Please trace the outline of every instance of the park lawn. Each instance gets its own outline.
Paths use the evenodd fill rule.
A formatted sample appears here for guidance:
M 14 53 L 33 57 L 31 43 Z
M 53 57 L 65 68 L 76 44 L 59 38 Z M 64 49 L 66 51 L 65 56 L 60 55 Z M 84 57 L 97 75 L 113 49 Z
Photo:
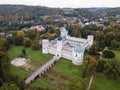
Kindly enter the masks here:
M 102 74 L 99 74 L 95 75 L 93 82 L 93 84 L 94 90 L 120 90 L 120 81 L 113 80 L 109 79 Z
M 25 48 L 26 52 L 26 57 L 31 59 L 32 60 L 33 60 L 41 64 L 43 64 L 49 60 L 51 58 L 52 58 L 53 55 L 49 54 L 44 54 L 40 51 L 42 50 L 36 50 L 38 51 L 34 50 L 33 50 L 30 48 Z M 8 52 L 9 59 L 11 60 L 20 56 L 21 52 L 24 47 L 22 46 L 12 46 L 10 50 Z
M 27 50 L 26 48 L 27 57 L 31 59 L 32 60 L 34 60 L 40 63 L 41 64 L 43 64 L 53 57 L 53 55 L 49 54 L 43 54 L 41 50 L 39 51 L 40 50 L 35 51 L 30 48 L 28 48 Z

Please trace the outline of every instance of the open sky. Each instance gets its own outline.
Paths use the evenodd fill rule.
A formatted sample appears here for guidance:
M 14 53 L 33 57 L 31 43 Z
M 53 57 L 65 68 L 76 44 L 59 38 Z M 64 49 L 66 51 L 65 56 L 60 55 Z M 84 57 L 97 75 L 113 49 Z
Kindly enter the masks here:
M 79 8 L 90 7 L 120 7 L 120 0 L 0 0 L 0 4 L 14 4 L 21 5 L 19 4 L 28 5 L 38 5 L 52 7 L 58 7 L 62 8 L 65 7 L 76 8 L 81 7 Z

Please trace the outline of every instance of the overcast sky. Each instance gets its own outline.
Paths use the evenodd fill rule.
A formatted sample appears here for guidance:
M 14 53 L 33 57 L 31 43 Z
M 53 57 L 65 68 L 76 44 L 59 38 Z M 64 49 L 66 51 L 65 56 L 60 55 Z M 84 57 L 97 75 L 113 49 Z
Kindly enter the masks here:
M 76 8 L 81 7 L 79 8 L 86 7 L 120 7 L 120 0 L 0 0 L 0 4 L 17 4 L 32 5 L 38 5 L 52 7 L 62 7 L 60 8 L 67 7 Z

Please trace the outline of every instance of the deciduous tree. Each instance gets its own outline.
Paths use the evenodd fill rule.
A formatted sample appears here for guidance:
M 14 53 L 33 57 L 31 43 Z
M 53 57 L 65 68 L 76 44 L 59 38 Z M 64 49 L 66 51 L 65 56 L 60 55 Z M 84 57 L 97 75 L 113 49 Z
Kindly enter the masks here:
M 88 75 L 94 74 L 96 72 L 96 68 L 98 63 L 95 58 L 89 55 L 88 54 L 85 58 L 82 66 L 83 70 L 83 76 L 82 77 L 84 78 Z

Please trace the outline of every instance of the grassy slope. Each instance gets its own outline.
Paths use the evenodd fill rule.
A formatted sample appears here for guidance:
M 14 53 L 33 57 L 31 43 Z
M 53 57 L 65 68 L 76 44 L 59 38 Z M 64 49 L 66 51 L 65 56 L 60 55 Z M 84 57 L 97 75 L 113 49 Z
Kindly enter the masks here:
M 114 80 L 108 79 L 103 75 L 101 74 L 99 74 L 95 76 L 93 83 L 95 90 L 120 90 L 120 82 Z
M 41 53 L 39 52 L 41 51 L 33 51 L 29 48 L 26 48 L 27 57 L 33 59 L 31 60 L 36 60 L 34 61 L 38 62 L 42 64 L 45 63 L 48 59 L 52 57 L 52 55 L 48 54 L 49 55 L 44 55 Z M 23 47 L 24 46 L 13 46 L 8 52 L 9 59 L 11 60 L 19 56 Z M 24 71 L 19 68 L 17 68 L 12 65 L 10 65 L 10 70 L 13 75 L 18 75 L 20 78 L 22 80 L 28 76 L 29 74 L 28 73 Z M 35 80 L 37 81 L 33 81 L 35 82 L 30 85 L 32 87 L 36 86 L 34 87 L 41 87 L 45 89 L 46 89 L 47 86 L 49 89 L 54 89 L 54 87 L 49 84 L 45 82 L 40 80 Z M 41 57 L 43 58 L 38 58 Z
M 11 73 L 14 75 L 16 75 L 20 77 L 21 80 L 22 78 L 22 80 L 26 78 L 29 74 L 28 73 L 24 71 L 19 68 L 17 68 L 12 65 L 11 64 L 10 69 Z
M 55 88 L 49 84 L 39 79 L 36 79 L 32 84 L 31 82 L 30 87 L 42 87 L 40 88 L 48 89 L 55 90 Z
M 77 79 L 81 79 L 81 74 L 82 76 L 81 70 L 81 66 L 77 66 L 73 64 L 72 63 L 72 62 L 63 58 L 61 60 L 60 58 L 60 62 L 59 60 L 54 66 L 53 64 L 53 68 L 57 70 L 58 71 L 62 72 L 69 76 L 69 75 Z M 46 55 L 45 53 L 45 55 L 43 54 L 39 51 L 34 51 L 29 48 L 26 48 L 27 58 L 29 58 L 36 61 L 37 62 L 43 64 L 53 56 L 49 54 Z M 10 59 L 11 60 L 19 56 L 21 52 L 22 48 L 25 48 L 21 46 L 14 46 L 9 50 L 8 54 Z M 22 79 L 26 78 L 29 74 L 23 71 L 19 68 L 17 68 L 11 65 L 11 68 L 10 69 L 13 74 L 16 75 L 20 76 L 21 80 Z M 37 78 L 37 80 L 33 82 L 30 86 L 41 87 L 41 86 L 46 88 L 46 87 L 54 89 L 53 88 L 53 87 L 45 82 L 41 80 L 38 80 Z
M 59 63 L 56 63 L 53 67 L 53 68 L 65 73 L 70 75 L 71 76 L 78 78 L 81 78 L 82 75 L 81 66 L 74 65 L 72 62 L 72 61 L 62 58 L 57 62 Z

